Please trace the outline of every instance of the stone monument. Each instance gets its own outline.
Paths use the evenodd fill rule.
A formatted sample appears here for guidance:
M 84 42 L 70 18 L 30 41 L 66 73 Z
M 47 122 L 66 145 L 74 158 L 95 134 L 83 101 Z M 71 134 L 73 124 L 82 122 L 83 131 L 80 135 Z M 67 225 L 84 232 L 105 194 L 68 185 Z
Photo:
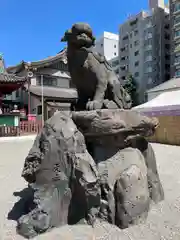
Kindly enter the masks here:
M 89 224 L 94 226 L 96 220 L 108 222 L 117 226 L 122 229 L 146 221 L 151 202 L 158 202 L 164 199 L 164 195 L 157 169 L 155 156 L 152 148 L 146 138 L 154 133 L 159 121 L 155 119 L 150 119 L 131 109 L 131 99 L 119 82 L 111 67 L 104 57 L 94 52 L 93 47 L 95 39 L 90 26 L 84 23 L 76 23 L 65 34 L 62 41 L 67 41 L 67 53 L 69 70 L 72 80 L 78 91 L 78 102 L 72 107 L 72 113 L 59 112 L 45 122 L 43 129 L 36 139 L 25 161 L 22 175 L 28 183 L 32 193 L 32 201 L 28 201 L 26 205 L 27 214 L 19 218 L 17 230 L 23 237 L 32 238 L 53 228 L 68 224 Z

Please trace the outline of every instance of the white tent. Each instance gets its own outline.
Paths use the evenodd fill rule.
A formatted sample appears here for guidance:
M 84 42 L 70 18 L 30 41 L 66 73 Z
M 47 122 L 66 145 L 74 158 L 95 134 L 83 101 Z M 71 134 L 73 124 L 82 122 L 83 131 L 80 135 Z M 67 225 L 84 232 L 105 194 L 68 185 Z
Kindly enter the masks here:
M 161 93 L 160 95 L 153 99 L 145 103 L 135 107 L 133 108 L 135 109 L 143 111 L 150 111 L 173 110 L 180 110 L 180 90 L 175 90 L 177 91 L 172 91 Z

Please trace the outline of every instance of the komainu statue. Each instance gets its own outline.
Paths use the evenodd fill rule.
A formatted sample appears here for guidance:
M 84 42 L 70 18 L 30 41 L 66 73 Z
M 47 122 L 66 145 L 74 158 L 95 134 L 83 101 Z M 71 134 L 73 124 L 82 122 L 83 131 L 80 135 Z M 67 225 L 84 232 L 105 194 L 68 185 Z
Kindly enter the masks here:
M 20 234 L 28 238 L 34 237 L 39 234 L 48 232 L 51 228 L 81 223 L 96 227 L 98 222 L 114 224 L 120 229 L 127 228 L 132 225 L 143 223 L 147 218 L 151 202 L 157 203 L 165 198 L 157 169 L 156 158 L 152 147 L 146 137 L 152 136 L 159 124 L 157 120 L 149 118 L 130 108 L 131 104 L 131 99 L 119 82 L 112 69 L 104 57 L 93 51 L 94 39 L 90 25 L 83 23 L 73 24 L 71 29 L 66 32 L 62 40 L 67 42 L 68 67 L 72 80 L 78 91 L 78 100 L 74 107 L 74 111 L 69 113 L 61 111 L 46 121 L 41 132 L 37 137 L 25 161 L 22 177 L 27 181 L 33 195 L 26 205 L 26 214 L 19 218 L 17 229 Z
M 72 81 L 77 89 L 79 98 L 77 103 L 76 110 L 92 110 L 104 108 L 120 108 L 129 109 L 131 106 L 131 101 L 130 97 L 124 89 L 120 83 L 117 77 L 112 68 L 108 62 L 105 57 L 95 52 L 93 48 L 95 42 L 95 38 L 89 25 L 84 23 L 77 23 L 79 24 L 74 24 L 70 30 L 66 31 L 64 36 L 61 41 L 67 42 L 68 46 L 67 50 L 68 66 Z

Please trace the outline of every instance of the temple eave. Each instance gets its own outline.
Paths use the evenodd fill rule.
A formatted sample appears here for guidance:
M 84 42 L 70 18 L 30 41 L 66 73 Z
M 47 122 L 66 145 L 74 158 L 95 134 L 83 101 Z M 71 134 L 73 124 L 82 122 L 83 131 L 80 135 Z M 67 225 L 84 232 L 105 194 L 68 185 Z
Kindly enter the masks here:
M 77 97 L 77 91 L 74 89 L 57 88 L 45 86 L 43 88 L 43 95 L 44 99 L 48 100 L 49 101 L 55 101 L 68 102 L 72 102 L 76 101 Z M 42 96 L 42 87 L 40 86 L 34 86 L 30 85 L 28 89 L 28 85 L 25 85 L 26 92 L 27 91 L 29 91 L 31 95 L 36 96 L 34 97 L 41 98 Z
M 46 67 L 50 65 L 59 61 L 64 61 L 66 58 L 66 49 L 64 49 L 56 55 L 55 56 L 51 56 L 41 60 L 32 62 L 27 62 L 23 61 L 20 63 L 14 66 L 11 66 L 7 68 L 7 72 L 9 73 L 13 73 L 14 74 L 20 72 L 22 68 L 35 69 L 37 68 Z

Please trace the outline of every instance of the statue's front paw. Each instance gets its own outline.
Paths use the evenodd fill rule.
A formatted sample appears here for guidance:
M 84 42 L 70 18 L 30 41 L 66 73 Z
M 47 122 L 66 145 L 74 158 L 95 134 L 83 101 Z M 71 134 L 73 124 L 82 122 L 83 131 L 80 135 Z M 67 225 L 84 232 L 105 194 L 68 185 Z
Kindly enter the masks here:
M 93 101 L 89 101 L 86 105 L 86 109 L 88 110 L 92 110 L 101 109 L 102 107 L 102 102 L 100 101 L 95 100 Z

